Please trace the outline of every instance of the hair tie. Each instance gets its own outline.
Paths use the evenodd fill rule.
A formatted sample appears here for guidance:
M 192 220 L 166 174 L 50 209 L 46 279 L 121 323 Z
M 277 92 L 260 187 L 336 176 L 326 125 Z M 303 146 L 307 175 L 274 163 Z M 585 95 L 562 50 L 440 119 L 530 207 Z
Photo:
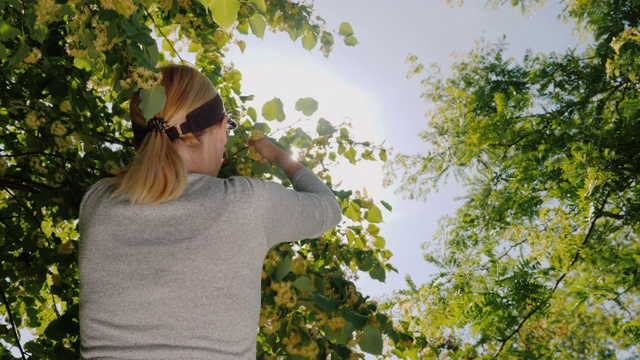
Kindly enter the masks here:
M 150 119 L 147 125 L 147 129 L 156 131 L 164 134 L 166 130 L 166 123 L 164 119 L 157 117 L 152 117 L 154 118 Z

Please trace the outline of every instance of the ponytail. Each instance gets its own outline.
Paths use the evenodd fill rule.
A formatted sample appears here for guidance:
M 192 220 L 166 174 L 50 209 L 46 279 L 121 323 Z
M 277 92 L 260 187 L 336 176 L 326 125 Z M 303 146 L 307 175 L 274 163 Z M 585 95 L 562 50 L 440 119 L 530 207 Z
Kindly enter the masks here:
M 157 204 L 175 199 L 181 194 L 186 186 L 188 173 L 185 165 L 165 134 L 153 130 L 145 138 L 134 160 L 130 166 L 116 171 L 115 183 L 117 187 L 114 196 L 127 194 L 131 204 Z
M 113 172 L 117 177 L 112 181 L 117 186 L 113 196 L 127 195 L 130 202 L 134 204 L 158 204 L 172 200 L 180 196 L 186 186 L 188 174 L 187 167 L 173 146 L 166 134 L 156 131 L 150 131 L 140 143 L 135 139 L 134 146 L 137 151 L 136 157 L 128 167 L 118 169 Z M 162 85 L 165 89 L 167 99 L 164 108 L 156 115 L 166 121 L 167 126 L 174 126 L 185 121 L 185 114 L 214 97 L 217 93 L 210 80 L 194 68 L 181 65 L 169 65 L 160 69 L 162 73 Z M 139 93 L 134 93 L 129 106 L 132 124 L 147 128 L 146 119 L 139 107 L 140 99 Z M 196 136 L 188 133 L 173 141 L 179 141 L 188 146 L 201 146 Z M 208 129 L 195 135 L 203 135 Z

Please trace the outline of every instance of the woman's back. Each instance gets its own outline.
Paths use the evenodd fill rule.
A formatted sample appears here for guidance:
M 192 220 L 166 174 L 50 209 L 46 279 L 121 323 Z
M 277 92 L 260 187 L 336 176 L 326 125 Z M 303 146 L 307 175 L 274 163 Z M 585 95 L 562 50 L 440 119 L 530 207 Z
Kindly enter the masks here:
M 339 221 L 340 211 L 330 190 L 309 170 L 300 170 L 293 179 L 294 192 L 275 183 L 242 177 L 225 180 L 202 174 L 189 174 L 186 190 L 175 200 L 157 205 L 132 205 L 123 197 L 110 197 L 115 188 L 109 179 L 100 181 L 86 194 L 81 207 L 80 226 L 82 239 L 80 254 L 82 355 L 86 358 L 127 358 L 144 359 L 173 358 L 255 359 L 257 325 L 259 316 L 262 263 L 268 249 L 276 243 L 319 236 Z

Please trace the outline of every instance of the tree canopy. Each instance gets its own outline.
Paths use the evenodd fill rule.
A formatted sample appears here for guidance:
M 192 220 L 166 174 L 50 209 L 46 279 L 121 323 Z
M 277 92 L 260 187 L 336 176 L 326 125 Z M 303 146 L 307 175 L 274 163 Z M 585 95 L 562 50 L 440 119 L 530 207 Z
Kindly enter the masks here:
M 241 124 L 227 144 L 227 161 L 221 170 L 221 177 L 240 175 L 260 176 L 289 184 L 283 173 L 255 160 L 246 145 L 252 131 L 273 136 L 282 147 L 293 152 L 335 190 L 346 221 L 317 240 L 278 245 L 266 256 L 262 278 L 262 306 L 257 357 L 266 359 L 278 357 L 350 359 L 383 352 L 384 343 L 405 352 L 412 337 L 401 328 L 393 328 L 390 318 L 379 310 L 376 303 L 358 291 L 353 280 L 362 273 L 384 282 L 386 272 L 394 270 L 378 225 L 383 220 L 382 207 L 390 207 L 355 190 L 341 189 L 332 182 L 331 167 L 339 161 L 386 161 L 386 150 L 378 145 L 353 139 L 348 123 L 313 117 L 319 104 L 312 98 L 302 98 L 295 104 L 304 127 L 286 117 L 281 99 L 275 98 L 259 107 L 251 105 L 252 95 L 241 92 L 242 74 L 224 59 L 230 45 L 245 49 L 244 35 L 263 38 L 265 31 L 286 32 L 306 50 L 318 49 L 328 57 L 337 38 L 350 47 L 358 43 L 350 23 L 342 23 L 337 30 L 328 28 L 324 20 L 315 14 L 312 1 L 262 0 L 0 0 L 0 124 L 0 178 L 1 280 L 0 355 L 26 357 L 57 359 L 78 358 L 78 287 L 77 250 L 80 239 L 76 228 L 79 203 L 86 188 L 117 166 L 128 163 L 133 155 L 126 102 L 134 91 L 141 91 L 142 109 L 149 117 L 164 105 L 164 90 L 159 84 L 158 66 L 181 59 L 181 47 L 195 55 L 195 66 L 209 78 L 220 93 L 231 116 Z M 18 344 L 20 334 L 29 338 L 24 347 Z
M 503 41 L 484 42 L 457 60 L 446 77 L 436 65 L 424 66 L 413 56 L 411 74 L 423 76 L 424 98 L 431 107 L 427 114 L 427 129 L 419 135 L 429 147 L 421 154 L 399 154 L 387 166 L 389 176 L 399 173 L 399 190 L 410 198 L 426 200 L 429 192 L 451 176 L 465 186 L 466 192 L 458 212 L 441 220 L 435 239 L 424 244 L 425 259 L 440 270 L 428 282 L 418 285 L 408 278 L 409 290 L 399 292 L 388 304 L 409 328 L 423 334 L 428 345 L 422 354 L 435 358 L 516 358 L 591 359 L 636 358 L 640 355 L 640 140 L 640 89 L 637 79 L 640 69 L 640 1 L 630 0 L 565 0 L 562 17 L 575 22 L 588 40 L 579 47 L 560 53 L 528 53 L 519 61 L 505 55 L 507 47 Z M 513 5 L 528 10 L 539 1 L 511 1 Z M 500 5 L 506 1 L 489 1 Z

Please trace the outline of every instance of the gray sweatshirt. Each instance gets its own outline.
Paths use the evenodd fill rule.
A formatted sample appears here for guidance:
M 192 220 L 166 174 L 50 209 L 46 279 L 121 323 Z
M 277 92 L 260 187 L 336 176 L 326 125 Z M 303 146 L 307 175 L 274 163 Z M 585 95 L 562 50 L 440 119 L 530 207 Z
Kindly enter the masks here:
M 255 359 L 257 327 L 261 300 L 261 271 L 266 252 L 277 243 L 318 237 L 341 221 L 341 211 L 334 195 L 310 170 L 298 171 L 292 180 L 294 190 L 287 189 L 280 184 L 246 177 L 222 179 L 200 174 L 189 174 L 187 189 L 177 200 L 157 205 L 132 205 L 123 197 L 110 197 L 115 188 L 107 178 L 98 182 L 86 192 L 81 205 L 79 223 L 81 240 L 79 252 L 80 280 L 80 329 L 82 357 L 86 359 Z

